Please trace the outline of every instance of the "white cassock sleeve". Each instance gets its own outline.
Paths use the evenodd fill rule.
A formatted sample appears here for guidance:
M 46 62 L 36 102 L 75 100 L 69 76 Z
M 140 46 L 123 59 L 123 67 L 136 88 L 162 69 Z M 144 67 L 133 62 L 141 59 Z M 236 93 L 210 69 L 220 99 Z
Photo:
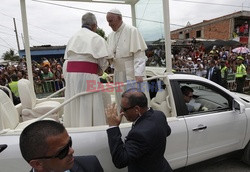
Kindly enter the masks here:
M 98 63 L 99 67 L 102 69 L 103 73 L 107 68 L 109 64 L 106 57 L 103 58 L 99 59 L 98 58 Z
M 145 68 L 147 57 L 145 55 L 145 51 L 139 51 L 135 53 L 134 54 L 134 66 L 135 76 L 145 76 Z

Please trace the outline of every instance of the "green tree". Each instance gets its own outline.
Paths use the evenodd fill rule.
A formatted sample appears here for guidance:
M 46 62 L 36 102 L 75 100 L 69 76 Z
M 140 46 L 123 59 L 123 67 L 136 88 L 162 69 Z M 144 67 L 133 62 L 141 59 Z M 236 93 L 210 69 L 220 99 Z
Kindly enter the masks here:
M 107 40 L 107 36 L 106 38 L 105 33 L 101 28 L 97 28 L 97 29 L 96 33 L 102 37 L 106 40 Z
M 4 54 L 3 52 L 2 58 L 3 56 L 4 60 L 17 61 L 19 60 L 19 56 L 13 51 L 15 50 L 10 49 L 10 50 L 5 52 Z

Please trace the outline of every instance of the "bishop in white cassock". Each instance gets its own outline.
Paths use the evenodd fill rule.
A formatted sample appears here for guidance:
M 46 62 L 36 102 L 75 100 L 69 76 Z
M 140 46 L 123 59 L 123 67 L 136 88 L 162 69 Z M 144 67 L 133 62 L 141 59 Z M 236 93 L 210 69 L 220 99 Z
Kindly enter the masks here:
M 113 57 L 114 73 L 114 80 L 115 84 L 120 82 L 124 83 L 134 81 L 138 84 L 129 84 L 126 89 L 133 87 L 140 87 L 141 89 L 147 96 L 149 99 L 148 87 L 147 82 L 143 82 L 143 78 L 145 77 L 145 67 L 147 59 L 145 52 L 147 46 L 137 28 L 126 24 L 122 20 L 122 15 L 120 11 L 116 9 L 113 9 L 108 12 L 106 17 L 109 24 L 113 31 L 108 37 L 108 45 L 111 52 L 111 57 Z M 117 89 L 115 93 L 116 97 L 116 103 L 120 106 L 122 92 L 125 91 L 126 87 L 122 89 Z
M 86 91 L 92 91 L 98 88 L 98 82 L 100 82 L 97 74 L 100 67 L 103 71 L 108 67 L 108 62 L 106 59 L 108 56 L 108 47 L 106 41 L 102 37 L 95 33 L 97 28 L 97 24 L 95 16 L 91 13 L 86 13 L 82 18 L 82 27 L 76 34 L 72 36 L 67 45 L 64 58 L 66 60 L 64 64 L 64 77 L 66 82 L 65 101 L 72 97 L 78 93 Z M 64 107 L 64 115 L 63 119 L 65 127 L 80 127 L 100 125 L 106 124 L 103 101 L 101 92 L 98 93 L 90 94 L 86 96 L 82 96 L 72 101 Z

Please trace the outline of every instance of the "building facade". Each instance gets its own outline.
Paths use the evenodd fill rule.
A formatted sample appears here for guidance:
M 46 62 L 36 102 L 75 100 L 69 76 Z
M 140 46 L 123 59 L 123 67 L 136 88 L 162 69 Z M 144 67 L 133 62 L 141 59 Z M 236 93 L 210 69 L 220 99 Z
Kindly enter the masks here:
M 189 25 L 183 28 L 171 31 L 171 39 L 176 40 L 193 38 L 208 39 L 218 39 L 228 41 L 226 40 L 231 40 L 233 39 L 238 41 L 243 44 L 248 44 L 249 33 L 250 17 L 250 11 L 240 11 L 231 14 L 216 18 L 209 20 L 205 20 L 202 22 L 197 24 L 191 25 Z

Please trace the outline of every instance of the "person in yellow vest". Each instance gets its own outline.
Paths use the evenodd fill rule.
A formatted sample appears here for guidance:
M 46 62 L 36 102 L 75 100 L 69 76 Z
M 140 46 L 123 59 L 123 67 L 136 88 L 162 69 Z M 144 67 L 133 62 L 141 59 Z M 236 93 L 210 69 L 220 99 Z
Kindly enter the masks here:
M 16 74 L 12 74 L 14 75 L 11 75 L 11 82 L 9 83 L 9 87 L 13 94 L 17 97 L 19 97 L 18 89 L 17 82 L 18 84 L 18 79 Z
M 20 100 L 18 91 L 18 87 L 17 82 L 18 84 L 18 78 L 16 74 L 12 74 L 11 77 L 11 81 L 8 85 L 8 86 L 12 93 L 12 96 L 14 105 L 16 105 L 20 103 Z
M 243 93 L 243 89 L 245 81 L 246 75 L 247 75 L 246 70 L 246 68 L 244 64 L 243 65 L 244 58 L 242 56 L 238 56 L 237 59 L 237 64 L 236 73 L 235 78 L 236 76 L 236 81 L 237 87 L 236 92 Z
M 226 65 L 225 66 L 225 61 L 223 60 L 220 62 L 221 66 L 221 86 L 222 86 L 227 89 L 228 87 L 227 79 L 228 73 L 228 69 Z

